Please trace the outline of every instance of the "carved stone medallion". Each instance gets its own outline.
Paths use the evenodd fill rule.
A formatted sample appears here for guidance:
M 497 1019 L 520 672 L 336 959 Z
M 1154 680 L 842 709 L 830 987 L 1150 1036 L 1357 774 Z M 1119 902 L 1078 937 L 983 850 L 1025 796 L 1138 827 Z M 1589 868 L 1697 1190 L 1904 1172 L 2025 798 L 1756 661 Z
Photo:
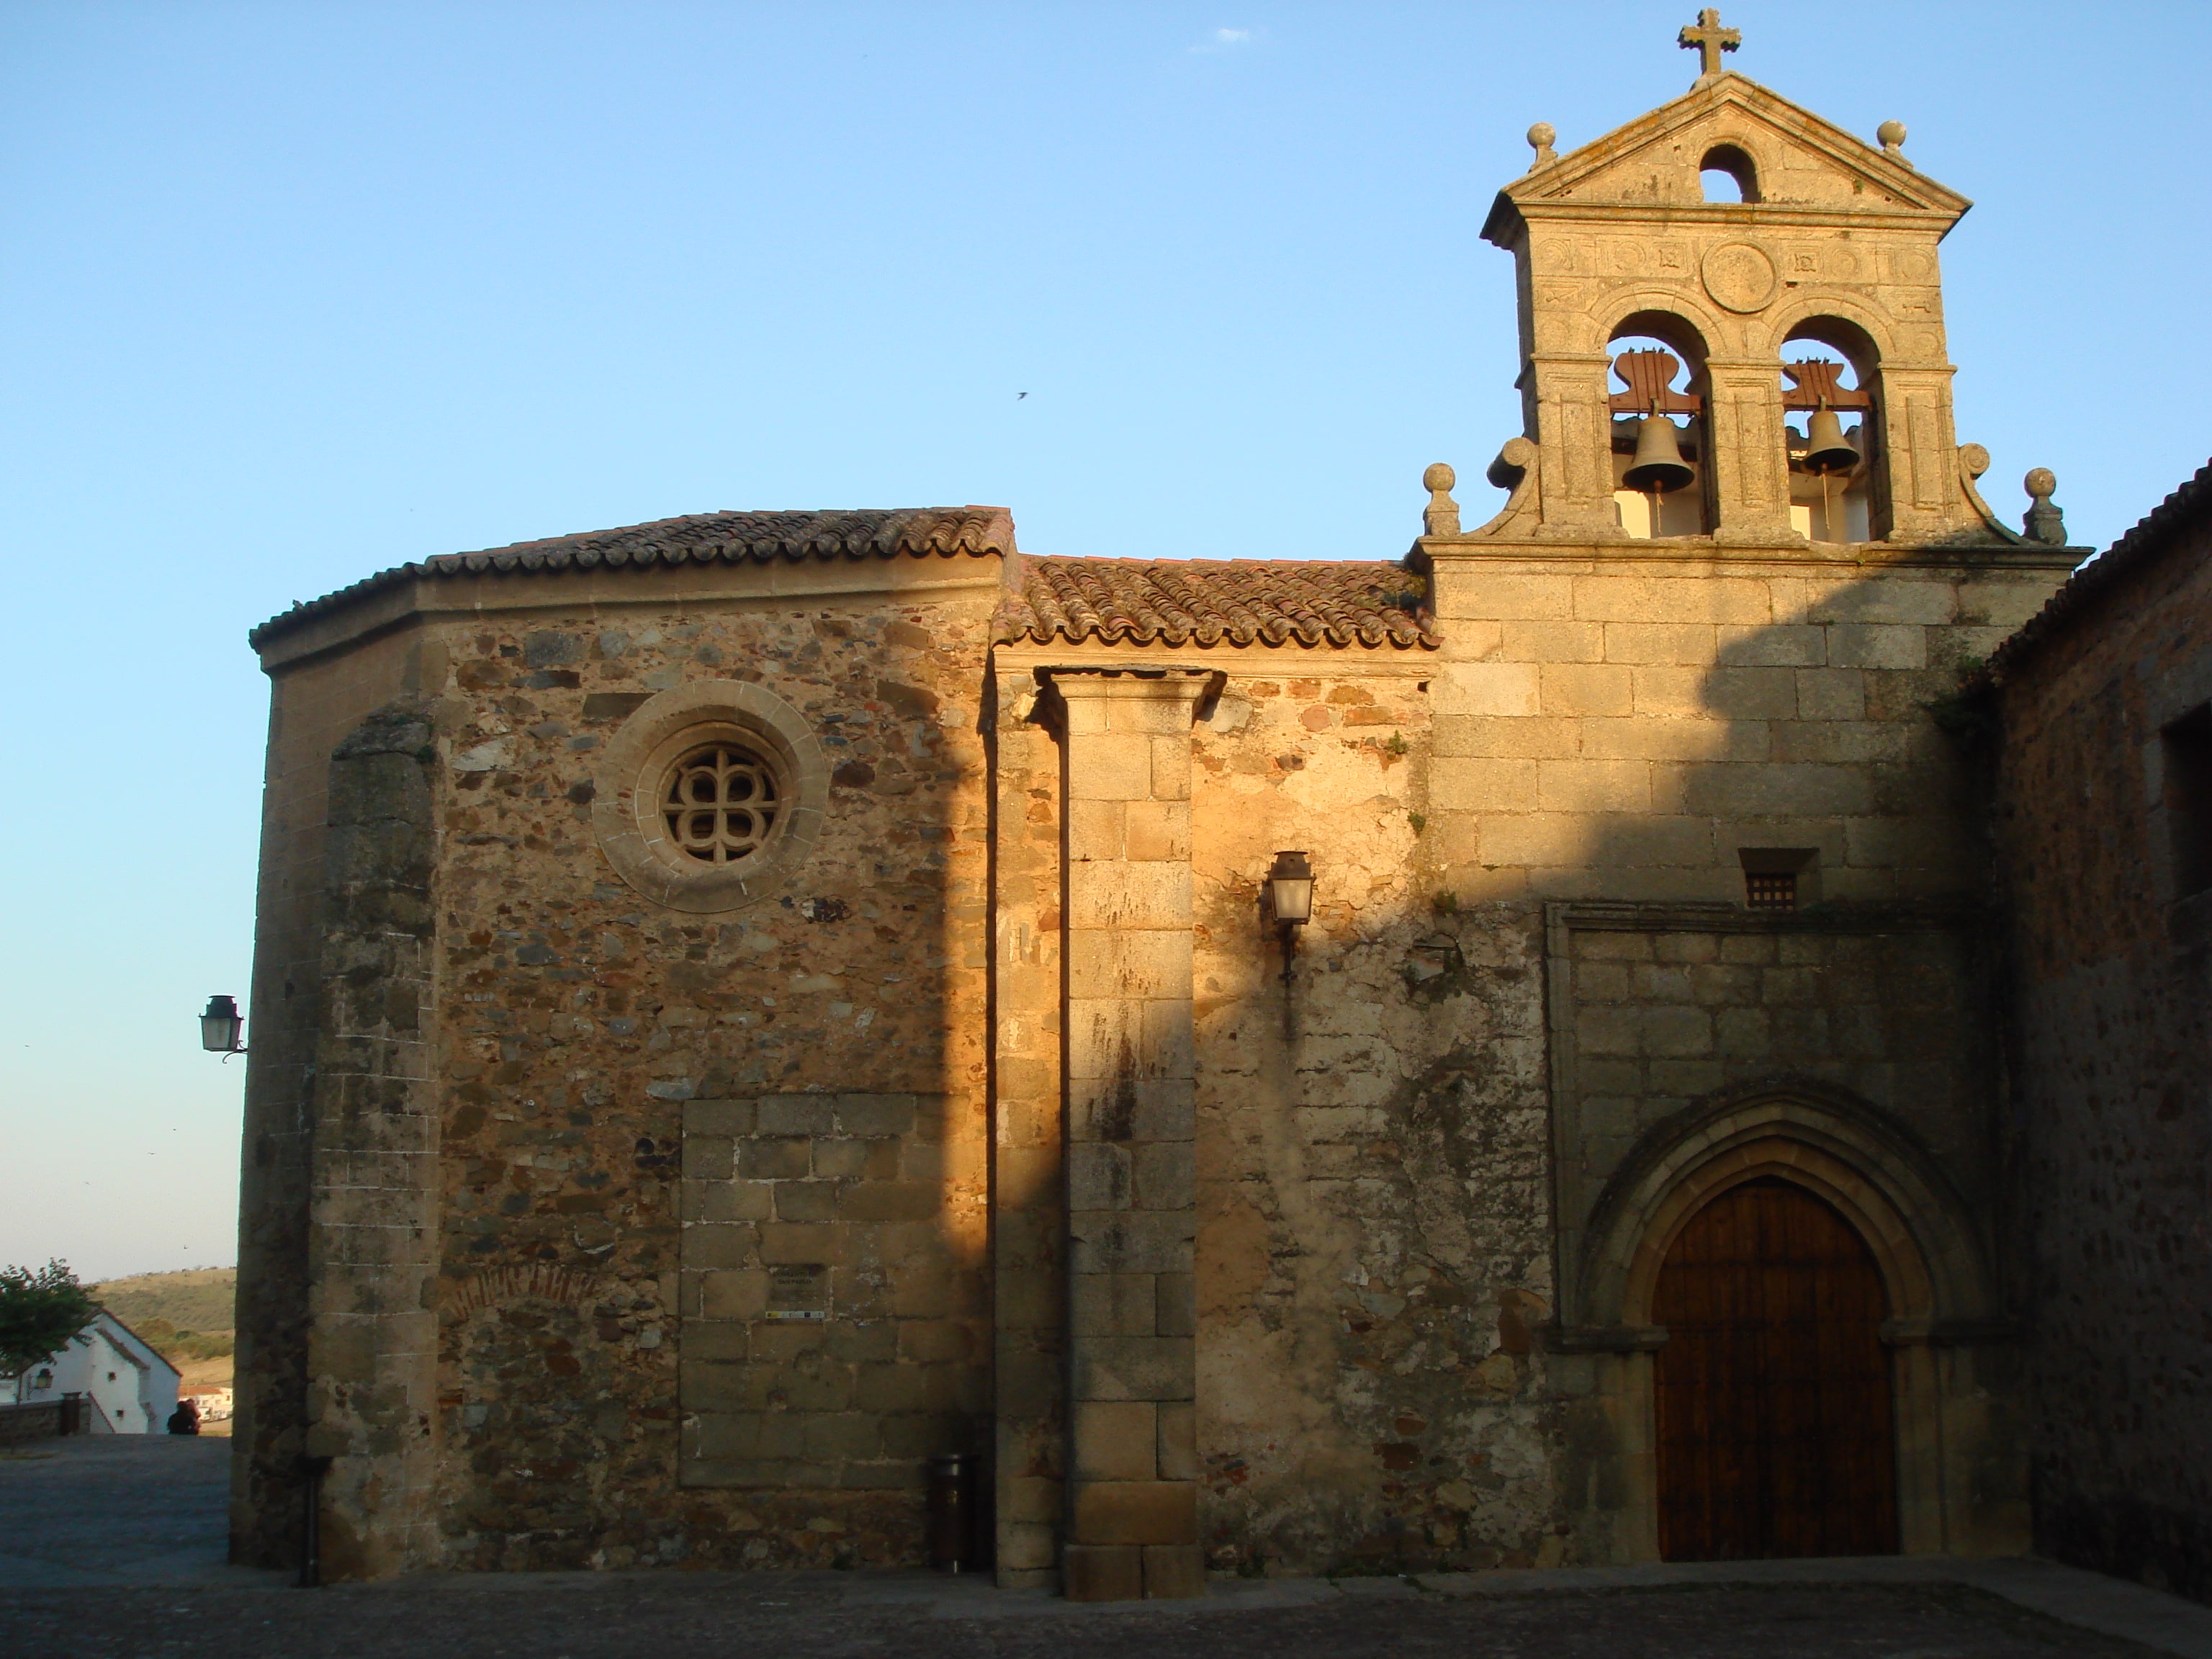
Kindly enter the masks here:
M 1934 280 L 1935 261 L 1926 253 L 1917 249 L 1899 249 L 1889 255 L 1890 273 L 1893 280 L 1901 283 L 1926 283 Z
M 1722 243 L 1708 250 L 1700 264 L 1704 286 L 1714 301 L 1726 309 L 1741 313 L 1758 313 L 1771 301 L 1778 288 L 1778 276 L 1772 259 L 1762 249 L 1748 242 Z

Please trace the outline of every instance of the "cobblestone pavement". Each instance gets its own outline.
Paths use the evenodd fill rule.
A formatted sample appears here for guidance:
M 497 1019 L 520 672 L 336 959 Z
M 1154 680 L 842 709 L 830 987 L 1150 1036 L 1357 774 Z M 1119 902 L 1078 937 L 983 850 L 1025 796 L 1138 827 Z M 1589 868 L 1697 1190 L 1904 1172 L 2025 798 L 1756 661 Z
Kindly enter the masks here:
M 1691 1567 L 1218 1584 L 1205 1601 L 1086 1607 L 926 1573 L 433 1575 L 385 1584 L 298 1590 L 284 1577 L 222 1565 L 227 1448 L 221 1443 L 121 1437 L 75 1440 L 0 1455 L 0 1654 L 70 1659 L 209 1656 L 210 1659 L 610 1659 L 669 1653 L 691 1659 L 858 1659 L 986 1656 L 1004 1659 L 1216 1659 L 1225 1651 L 1280 1659 L 2138 1659 L 2154 1654 L 2212 1656 L 2212 1611 L 2090 1575 L 2036 1563 L 1761 1563 L 1727 1569 Z

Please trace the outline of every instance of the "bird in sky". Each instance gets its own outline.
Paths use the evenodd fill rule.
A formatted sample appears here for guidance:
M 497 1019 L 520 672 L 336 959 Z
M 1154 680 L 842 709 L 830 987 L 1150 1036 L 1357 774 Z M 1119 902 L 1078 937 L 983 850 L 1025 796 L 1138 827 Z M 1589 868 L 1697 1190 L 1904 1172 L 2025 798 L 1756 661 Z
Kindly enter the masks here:
M 1018 401 L 1025 399 L 1029 394 L 1025 391 L 1018 394 Z

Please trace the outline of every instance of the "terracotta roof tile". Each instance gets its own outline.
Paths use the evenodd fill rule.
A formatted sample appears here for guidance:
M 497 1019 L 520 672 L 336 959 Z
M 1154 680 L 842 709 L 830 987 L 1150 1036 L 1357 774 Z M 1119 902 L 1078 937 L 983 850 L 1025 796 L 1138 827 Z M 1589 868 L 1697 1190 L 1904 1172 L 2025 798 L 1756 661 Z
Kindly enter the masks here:
M 1435 647 L 1424 579 L 1399 563 L 1379 562 L 1151 560 L 1079 557 L 1023 557 L 994 623 L 998 642 L 1101 640 L 1111 643 L 1306 645 Z
M 1003 507 L 971 506 L 915 509 L 796 512 L 724 512 L 690 515 L 610 530 L 538 540 L 481 551 L 441 556 L 388 568 L 322 598 L 295 606 L 251 631 L 248 643 L 258 647 L 266 638 L 385 586 L 418 579 L 699 564 L 732 564 L 1014 553 L 1015 539 L 1011 514 Z

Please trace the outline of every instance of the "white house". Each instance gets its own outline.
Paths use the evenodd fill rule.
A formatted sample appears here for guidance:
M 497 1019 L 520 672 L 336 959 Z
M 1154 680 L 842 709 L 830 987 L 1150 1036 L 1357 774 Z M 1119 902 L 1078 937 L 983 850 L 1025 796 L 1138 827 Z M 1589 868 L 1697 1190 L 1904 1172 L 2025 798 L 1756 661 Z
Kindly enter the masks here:
M 196 1407 L 202 1423 L 219 1422 L 232 1418 L 234 1407 L 234 1389 L 228 1386 L 203 1385 L 185 1392 L 181 1397 L 190 1399 Z
M 15 1400 L 20 1403 L 37 1403 L 76 1394 L 93 1402 L 83 1426 L 89 1433 L 163 1433 L 178 1401 L 179 1372 L 118 1319 L 103 1309 L 92 1323 L 55 1353 L 26 1368 L 15 1380 Z

